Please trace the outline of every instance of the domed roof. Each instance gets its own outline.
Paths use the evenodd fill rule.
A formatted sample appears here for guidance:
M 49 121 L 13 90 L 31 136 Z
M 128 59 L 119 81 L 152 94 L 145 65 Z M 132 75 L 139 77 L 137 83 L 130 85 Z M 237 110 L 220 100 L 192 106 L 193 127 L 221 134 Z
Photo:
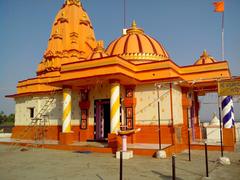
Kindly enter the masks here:
M 203 53 L 198 60 L 194 63 L 195 65 L 204 64 L 208 64 L 217 62 L 218 61 L 213 58 L 214 57 L 209 56 L 206 50 L 204 50 Z
M 167 52 L 164 48 L 158 41 L 151 37 L 145 34 L 143 30 L 137 27 L 135 20 L 134 22 L 133 20 L 132 27 L 128 29 L 126 34 L 117 39 L 112 42 L 111 42 L 106 51 L 109 55 L 118 55 L 125 59 L 134 60 L 164 60 L 169 59 L 169 56 Z
M 89 60 L 92 59 L 96 59 L 106 57 L 109 55 L 105 52 L 104 47 L 103 41 L 98 41 L 97 44 L 97 46 L 94 50 L 89 56 L 87 59 Z
M 55 69 L 60 68 L 61 64 L 85 59 L 91 54 L 93 50 L 96 46 L 96 42 L 93 27 L 91 23 L 90 19 L 85 11 L 82 6 L 81 2 L 78 0 L 65 0 L 65 2 L 60 10 L 57 14 L 53 24 L 51 34 L 48 42 L 48 46 L 44 54 L 42 62 L 39 65 L 37 72 L 39 74 L 43 73 L 46 71 L 51 71 Z

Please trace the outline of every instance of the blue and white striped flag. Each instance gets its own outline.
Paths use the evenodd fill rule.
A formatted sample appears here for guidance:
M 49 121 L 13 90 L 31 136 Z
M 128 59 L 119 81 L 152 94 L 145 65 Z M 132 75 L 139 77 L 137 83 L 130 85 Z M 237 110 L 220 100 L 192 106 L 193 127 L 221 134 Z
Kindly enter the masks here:
M 234 117 L 233 101 L 231 96 L 222 96 L 222 103 L 221 101 L 222 109 L 222 113 L 223 127 L 226 128 L 231 128 L 233 127 L 235 122 Z

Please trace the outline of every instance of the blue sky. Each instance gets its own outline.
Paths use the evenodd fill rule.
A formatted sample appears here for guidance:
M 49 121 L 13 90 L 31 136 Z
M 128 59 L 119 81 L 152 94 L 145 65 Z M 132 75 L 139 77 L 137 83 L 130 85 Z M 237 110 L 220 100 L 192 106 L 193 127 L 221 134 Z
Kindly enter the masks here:
M 170 55 L 172 60 L 179 65 L 191 65 L 197 60 L 205 48 L 211 55 L 217 59 L 221 59 L 221 14 L 213 12 L 214 8 L 212 4 L 215 0 L 126 0 L 126 14 L 127 26 L 128 28 L 134 18 L 137 22 L 138 26 L 144 29 L 145 33 L 153 37 L 163 44 Z M 0 77 L 0 109 L 7 113 L 14 112 L 14 100 L 3 98 L 7 94 L 11 94 L 16 92 L 16 85 L 18 81 L 29 78 L 34 77 L 37 66 L 41 59 L 46 48 L 51 29 L 55 16 L 65 0 L 0 0 L 0 35 L 1 45 L 0 52 L 1 56 Z M 105 47 L 113 40 L 121 35 L 121 30 L 123 27 L 123 0 L 81 0 L 85 9 L 90 17 L 95 30 L 95 35 L 97 39 L 103 39 L 105 43 Z M 240 0 L 225 0 L 225 57 L 228 61 L 233 75 L 240 75 L 240 11 Z

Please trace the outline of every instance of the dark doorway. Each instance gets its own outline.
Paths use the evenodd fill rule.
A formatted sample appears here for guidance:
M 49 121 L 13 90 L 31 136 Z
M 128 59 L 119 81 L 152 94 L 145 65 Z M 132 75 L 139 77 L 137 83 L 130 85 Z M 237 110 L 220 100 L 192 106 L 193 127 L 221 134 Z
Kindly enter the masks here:
M 98 141 L 102 141 L 107 140 L 108 134 L 109 132 L 110 134 L 110 100 L 108 99 L 104 99 L 102 100 L 95 100 L 94 103 L 94 123 L 94 139 Z

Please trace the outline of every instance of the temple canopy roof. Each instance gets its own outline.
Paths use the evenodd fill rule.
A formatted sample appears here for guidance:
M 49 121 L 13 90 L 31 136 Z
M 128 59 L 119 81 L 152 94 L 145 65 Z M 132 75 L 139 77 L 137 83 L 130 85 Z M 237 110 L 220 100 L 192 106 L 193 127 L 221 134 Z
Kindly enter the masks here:
M 127 31 L 125 35 L 123 35 L 110 43 L 106 51 L 109 55 L 118 55 L 123 58 L 125 59 L 132 60 L 152 60 L 156 61 L 169 59 L 169 56 L 167 52 L 161 44 L 156 40 L 148 35 L 146 35 L 142 29 L 138 28 L 135 21 L 133 21 L 132 25 Z
M 53 24 L 51 34 L 48 42 L 48 46 L 45 52 L 42 60 L 38 67 L 37 76 L 32 78 L 26 79 L 19 82 L 17 86 L 17 94 L 8 96 L 10 97 L 25 96 L 34 93 L 43 93 L 60 89 L 64 86 L 79 88 L 83 86 L 91 86 L 96 84 L 101 81 L 103 83 L 108 83 L 113 79 L 118 79 L 122 85 L 132 85 L 149 83 L 168 82 L 173 82 L 185 88 L 192 88 L 199 92 L 216 91 L 218 79 L 231 79 L 231 75 L 227 60 L 218 62 L 204 51 L 200 58 L 196 61 L 194 65 L 184 66 L 179 66 L 170 59 L 169 55 L 162 45 L 155 39 L 144 33 L 143 29 L 138 28 L 134 20 L 131 27 L 122 36 L 110 43 L 106 51 L 103 49 L 103 41 L 96 41 L 93 28 L 90 20 L 87 14 L 83 8 L 79 0 L 66 0 L 62 7 L 58 13 Z

